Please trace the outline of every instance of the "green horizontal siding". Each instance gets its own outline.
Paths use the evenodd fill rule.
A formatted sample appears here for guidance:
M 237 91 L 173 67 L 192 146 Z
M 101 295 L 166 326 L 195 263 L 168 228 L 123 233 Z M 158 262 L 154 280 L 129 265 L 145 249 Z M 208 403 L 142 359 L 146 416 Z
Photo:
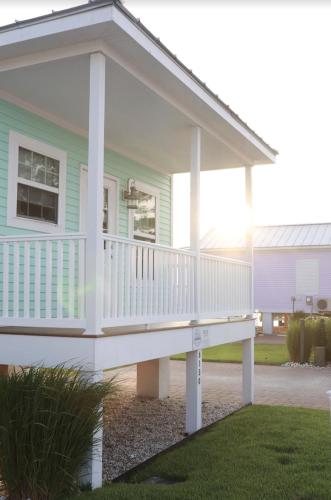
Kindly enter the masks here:
M 80 164 L 87 164 L 87 140 L 71 132 L 10 103 L 0 100 L 0 235 L 13 235 L 29 233 L 29 231 L 22 229 L 7 226 L 8 140 L 10 130 L 16 131 L 24 135 L 59 148 L 67 153 L 66 203 L 65 228 L 67 232 L 79 231 L 80 193 Z M 107 149 L 105 153 L 105 172 L 118 178 L 120 185 L 120 194 L 118 220 L 118 231 L 120 236 L 128 236 L 128 211 L 126 205 L 121 196 L 122 190 L 126 189 L 128 179 L 133 178 L 160 190 L 159 239 L 161 244 L 170 245 L 171 241 L 171 177 L 160 173 L 148 167 Z

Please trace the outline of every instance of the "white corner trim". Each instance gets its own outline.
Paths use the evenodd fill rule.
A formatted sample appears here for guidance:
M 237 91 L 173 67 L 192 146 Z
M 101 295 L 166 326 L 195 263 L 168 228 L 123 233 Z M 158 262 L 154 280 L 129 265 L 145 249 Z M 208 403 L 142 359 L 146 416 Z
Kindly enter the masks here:
M 159 243 L 159 224 L 160 202 L 160 190 L 149 184 L 140 181 L 135 179 L 135 185 L 138 190 L 155 197 L 156 199 L 156 217 L 155 226 L 156 224 L 155 231 L 156 231 L 155 238 L 155 243 Z M 128 210 L 128 236 L 130 239 L 134 239 L 133 231 L 134 223 L 133 214 L 133 210 Z
M 66 152 L 48 144 L 44 143 L 11 130 L 9 134 L 8 161 L 8 181 L 7 204 L 7 226 L 14 227 L 46 233 L 63 233 L 65 230 L 65 206 L 66 184 L 67 158 Z M 36 220 L 17 216 L 17 195 L 18 173 L 18 154 L 19 146 L 21 146 L 44 155 L 57 159 L 60 163 L 59 181 L 58 214 L 58 223 L 54 224 L 49 222 Z M 43 189 L 42 184 L 39 189 Z M 44 189 L 47 190 L 47 185 Z

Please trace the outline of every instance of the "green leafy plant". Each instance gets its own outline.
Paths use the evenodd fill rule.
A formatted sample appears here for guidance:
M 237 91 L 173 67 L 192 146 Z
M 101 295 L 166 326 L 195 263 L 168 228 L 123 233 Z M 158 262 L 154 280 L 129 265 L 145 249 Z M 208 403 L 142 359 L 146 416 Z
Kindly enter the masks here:
M 102 399 L 118 390 L 115 380 L 105 381 L 93 381 L 76 366 L 68 368 L 62 365 L 54 368 L 32 367 L 13 371 L 9 376 L 0 376 L 0 472 L 9 500 L 51 500 L 66 499 L 78 489 L 79 471 L 88 459 L 94 436 L 100 427 L 102 419 Z

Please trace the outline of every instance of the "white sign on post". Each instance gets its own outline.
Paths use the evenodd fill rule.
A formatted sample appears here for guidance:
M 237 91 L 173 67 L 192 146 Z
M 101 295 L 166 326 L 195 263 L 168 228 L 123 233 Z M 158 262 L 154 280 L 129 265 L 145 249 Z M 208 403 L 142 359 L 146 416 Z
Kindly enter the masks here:
M 193 328 L 192 341 L 192 350 L 202 349 L 203 348 L 208 347 L 209 343 L 209 334 L 208 329 Z

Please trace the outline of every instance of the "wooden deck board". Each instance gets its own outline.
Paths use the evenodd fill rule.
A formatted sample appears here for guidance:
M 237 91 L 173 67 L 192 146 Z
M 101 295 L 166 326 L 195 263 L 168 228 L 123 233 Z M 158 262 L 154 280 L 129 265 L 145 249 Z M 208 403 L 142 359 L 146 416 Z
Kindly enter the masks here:
M 136 334 L 174 330 L 196 327 L 201 327 L 219 324 L 247 321 L 245 318 L 235 318 L 231 319 L 207 319 L 192 323 L 188 321 L 161 323 L 153 323 L 141 325 L 135 325 L 116 327 L 103 328 L 104 335 L 101 337 L 108 337 L 132 334 Z M 84 335 L 84 329 L 45 328 L 25 327 L 9 327 L 0 327 L 0 335 L 22 335 L 45 336 L 50 336 L 76 338 L 98 338 L 101 336 L 95 335 Z

